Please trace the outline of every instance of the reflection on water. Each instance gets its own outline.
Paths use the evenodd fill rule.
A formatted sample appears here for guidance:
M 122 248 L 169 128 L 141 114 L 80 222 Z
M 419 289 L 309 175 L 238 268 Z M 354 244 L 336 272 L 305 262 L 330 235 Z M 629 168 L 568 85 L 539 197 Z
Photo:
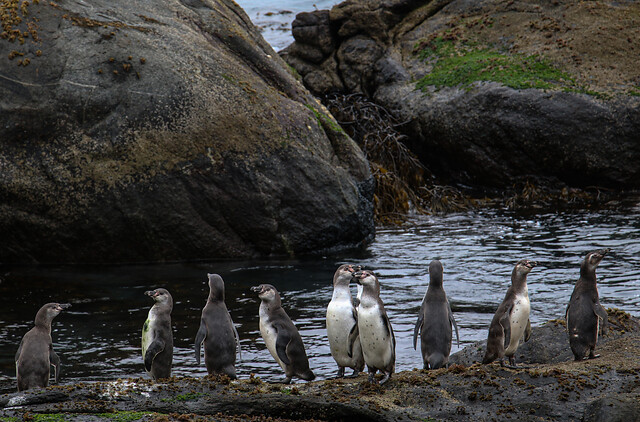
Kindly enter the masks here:
M 71 302 L 73 307 L 56 318 L 53 325 L 54 344 L 63 364 L 62 383 L 145 375 L 140 350 L 141 328 L 153 300 L 143 294 L 149 288 L 166 287 L 174 297 L 173 321 L 175 342 L 174 376 L 206 376 L 204 364 L 197 366 L 193 354 L 193 341 L 199 325 L 200 313 L 207 297 L 206 272 L 218 272 L 226 282 L 226 301 L 241 338 L 244 360 L 237 365 L 239 377 L 246 378 L 251 372 L 267 380 L 278 380 L 284 378 L 259 335 L 258 316 L 259 301 L 248 289 L 263 282 L 273 284 L 282 294 L 283 306 L 300 330 L 314 371 L 319 379 L 333 376 L 337 368 L 330 355 L 325 328 L 325 309 L 331 297 L 333 272 L 343 262 L 353 262 L 378 272 L 382 287 L 382 296 L 397 337 L 397 372 L 422 366 L 420 354 L 412 348 L 412 330 L 428 281 L 427 267 L 431 259 L 440 259 L 444 266 L 444 284 L 460 329 L 461 346 L 485 337 L 492 315 L 505 293 L 513 266 L 519 259 L 528 258 L 540 262 L 528 277 L 532 325 L 563 316 L 583 256 L 593 249 L 608 247 L 612 249 L 600 265 L 598 272 L 601 301 L 605 307 L 617 307 L 640 317 L 640 222 L 632 214 L 627 215 L 611 212 L 560 214 L 519 217 L 491 211 L 419 218 L 402 227 L 378 229 L 376 240 L 362 256 L 348 256 L 291 261 L 264 261 L 106 267 L 61 267 L 1 268 L 0 275 L 4 280 L 0 286 L 0 393 L 15 390 L 14 356 L 21 338 L 31 326 L 36 312 L 42 304 L 52 301 Z M 459 350 L 455 343 L 452 352 Z

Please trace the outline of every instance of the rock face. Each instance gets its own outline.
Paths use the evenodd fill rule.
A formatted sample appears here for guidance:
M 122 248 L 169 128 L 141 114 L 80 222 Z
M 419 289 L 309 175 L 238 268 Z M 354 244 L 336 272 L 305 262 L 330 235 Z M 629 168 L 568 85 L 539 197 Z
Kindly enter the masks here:
M 334 91 L 365 94 L 381 105 L 395 112 L 400 120 L 408 122 L 401 130 L 409 136 L 407 144 L 434 173 L 446 182 L 502 189 L 517 180 L 530 178 L 578 187 L 598 186 L 616 189 L 636 189 L 640 187 L 640 169 L 636 164 L 640 158 L 640 83 L 633 59 L 640 48 L 640 37 L 633 35 L 640 6 L 633 2 L 599 2 L 591 4 L 563 1 L 535 4 L 528 2 L 441 0 L 422 2 L 407 0 L 348 0 L 327 11 L 300 14 L 293 23 L 295 42 L 280 54 L 300 73 L 306 86 L 319 96 Z M 490 65 L 498 60 L 525 60 L 546 64 L 565 73 L 549 83 L 541 72 L 546 88 L 520 86 L 514 81 L 499 81 L 522 76 L 528 66 L 515 66 L 515 73 L 501 64 Z M 419 89 L 416 82 L 436 71 L 438 42 L 449 43 L 452 49 L 439 57 L 458 57 L 458 65 L 445 72 L 454 82 L 444 82 L 444 86 L 426 85 Z M 479 66 L 484 73 L 471 82 L 456 82 L 456 78 L 478 71 Z M 474 59 L 471 53 L 487 53 L 487 58 Z M 598 28 L 598 36 L 594 39 L 593 28 Z
M 111 1 L 93 0 L 79 3 L 3 2 L 0 43 L 0 262 L 129 262 L 287 255 L 358 246 L 372 240 L 374 233 L 372 209 L 373 181 L 363 154 L 294 76 L 258 33 L 244 12 L 232 1 L 169 0 L 124 2 L 115 7 Z

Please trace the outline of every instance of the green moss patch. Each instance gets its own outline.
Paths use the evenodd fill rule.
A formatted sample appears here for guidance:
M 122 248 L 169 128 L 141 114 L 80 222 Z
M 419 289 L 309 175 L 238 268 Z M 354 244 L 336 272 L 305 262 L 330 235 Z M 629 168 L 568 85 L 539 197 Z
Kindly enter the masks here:
M 563 89 L 567 87 L 573 87 L 574 81 L 568 74 L 554 67 L 548 60 L 538 55 L 506 54 L 493 49 L 472 44 L 458 43 L 452 40 L 448 40 L 443 37 L 439 37 L 421 46 L 418 52 L 419 57 L 425 60 L 433 62 L 433 70 L 418 81 L 417 87 L 424 90 L 429 86 L 434 86 L 438 88 L 458 86 L 467 87 L 477 81 L 497 82 L 509 87 L 517 89 L 535 88 L 540 89 Z
M 150 412 L 123 411 L 122 411 L 118 412 L 110 413 L 103 413 L 96 415 L 102 418 L 115 422 L 133 422 L 142 420 L 146 416 L 150 415 L 154 415 L 154 413 Z
M 197 393 L 193 392 L 195 393 L 189 393 L 178 395 L 173 398 L 167 398 L 161 400 L 164 402 L 184 402 L 197 400 L 205 395 L 203 394 L 205 393 Z
M 309 104 L 304 104 L 315 116 L 317 120 L 319 126 L 326 130 L 327 128 L 335 132 L 345 133 L 341 126 L 335 122 L 335 121 L 325 114 L 317 110 L 316 108 Z

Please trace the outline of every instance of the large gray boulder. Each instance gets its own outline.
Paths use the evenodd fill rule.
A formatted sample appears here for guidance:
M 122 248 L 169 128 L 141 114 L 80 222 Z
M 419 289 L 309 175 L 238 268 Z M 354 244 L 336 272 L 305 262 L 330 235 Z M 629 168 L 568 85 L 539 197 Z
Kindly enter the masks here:
M 579 3 L 566 1 L 536 3 L 495 0 L 434 0 L 427 2 L 408 0 L 347 0 L 329 10 L 300 14 L 292 24 L 295 43 L 280 53 L 301 75 L 306 86 L 318 96 L 332 92 L 363 93 L 396 114 L 400 121 L 408 122 L 401 129 L 408 137 L 406 143 L 440 180 L 451 183 L 503 189 L 520 180 L 532 180 L 562 186 L 636 189 L 640 186 L 640 88 L 635 57 L 640 47 L 640 38 L 632 36 L 635 26 L 627 17 L 639 13 L 640 7 L 636 2 Z M 468 51 L 486 48 L 517 60 L 543 56 L 548 64 L 568 75 L 553 81 L 550 88 L 512 88 L 508 83 L 485 81 L 438 86 L 427 84 L 420 89 L 416 83 L 434 70 L 436 56 L 426 60 L 418 54 L 434 46 L 435 39 L 446 39 L 458 48 L 447 53 L 465 56 Z M 492 55 L 484 63 L 487 74 L 504 71 L 502 64 L 491 65 Z M 466 69 L 461 65 L 448 71 L 453 80 Z
M 374 233 L 372 209 L 373 180 L 361 151 L 303 86 L 261 36 L 240 7 L 232 1 L 168 0 L 109 1 L 90 0 L 81 2 L 5 2 L 2 6 L 2 30 L 0 43 L 0 262 L 121 262 L 232 258 L 296 254 L 356 247 L 372 240 Z

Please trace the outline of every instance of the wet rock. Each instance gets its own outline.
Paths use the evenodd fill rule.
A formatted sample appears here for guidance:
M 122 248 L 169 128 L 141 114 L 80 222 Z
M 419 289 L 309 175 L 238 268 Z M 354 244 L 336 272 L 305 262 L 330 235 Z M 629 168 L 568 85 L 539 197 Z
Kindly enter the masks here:
M 554 364 L 573 360 L 574 356 L 570 349 L 568 336 L 564 319 L 550 321 L 538 327 L 532 327 L 532 334 L 528 342 L 521 342 L 515 355 L 517 364 Z M 607 335 L 600 335 L 596 349 L 596 353 L 605 344 L 621 337 L 630 332 L 635 333 L 640 333 L 640 324 L 639 320 L 615 308 L 610 308 L 607 310 L 609 317 L 609 329 Z M 454 364 L 468 366 L 481 362 L 486 350 L 486 339 L 466 347 L 450 356 L 449 363 Z
M 425 2 L 404 1 L 349 0 L 333 7 L 321 25 L 333 29 L 325 51 L 333 51 L 320 62 L 306 60 L 304 51 L 317 48 L 301 38 L 282 52 L 282 57 L 302 74 L 304 83 L 319 96 L 335 91 L 364 94 L 397 115 L 399 120 L 409 122 L 400 129 L 408 136 L 406 143 L 428 168 L 444 182 L 469 186 L 503 190 L 512 186 L 514 182 L 530 180 L 535 184 L 584 188 L 601 187 L 615 190 L 640 188 L 640 171 L 636 165 L 640 157 L 637 134 L 640 129 L 640 99 L 637 89 L 637 73 L 633 60 L 627 60 L 640 46 L 639 39 L 620 40 L 614 33 L 618 26 L 631 30 L 635 25 L 625 17 L 637 13 L 638 5 L 606 2 L 588 10 L 566 1 L 533 5 L 521 2 L 445 0 Z M 435 59 L 422 60 L 417 53 L 427 48 L 436 37 L 445 38 L 459 46 L 481 45 L 511 57 L 542 56 L 567 74 L 548 88 L 513 88 L 505 83 L 476 81 L 468 84 L 457 82 L 451 86 L 418 88 L 415 83 L 433 71 Z M 598 48 L 593 42 L 594 21 L 600 29 Z M 453 80 L 466 71 L 462 64 L 459 69 L 448 71 Z M 466 46 L 449 53 L 464 57 Z M 503 66 L 497 66 L 486 72 L 502 72 Z
M 452 364 L 448 369 L 404 371 L 396 374 L 383 386 L 369 384 L 365 373 L 354 379 L 336 379 L 289 385 L 264 383 L 258 378 L 231 381 L 227 377 L 173 378 L 159 384 L 145 379 L 132 379 L 109 382 L 88 382 L 0 396 L 0 410 L 3 416 L 22 418 L 27 414 L 55 412 L 70 421 L 85 421 L 90 416 L 107 412 L 117 414 L 124 411 L 155 412 L 172 420 L 193 419 L 198 415 L 215 415 L 216 420 L 263 418 L 281 418 L 286 420 L 379 421 L 423 420 L 431 419 L 460 421 L 475 420 L 566 420 L 577 419 L 584 415 L 584 420 L 628 420 L 629 415 L 636 415 L 639 389 L 636 377 L 640 366 L 640 333 L 627 332 L 601 345 L 602 358 L 580 362 L 568 361 L 550 364 L 533 364 L 517 369 L 502 368 L 499 364 L 462 366 Z M 29 397 L 21 407 L 7 407 L 18 396 Z M 52 401 L 30 399 L 37 396 L 50 397 Z
M 110 1 L 94 0 L 78 3 L 28 2 L 2 4 L 3 32 L 0 38 L 0 234 L 0 262 L 127 262 L 282 256 L 359 247 L 373 239 L 373 178 L 359 148 L 338 127 L 326 111 L 295 78 L 288 67 L 261 37 L 244 12 L 233 1 L 196 1 L 128 2 L 115 8 Z M 324 43 L 326 30 L 312 34 Z
M 588 406 L 581 421 L 588 422 L 624 422 L 637 420 L 640 413 L 640 394 L 624 394 L 620 395 L 608 396 L 594 400 Z

